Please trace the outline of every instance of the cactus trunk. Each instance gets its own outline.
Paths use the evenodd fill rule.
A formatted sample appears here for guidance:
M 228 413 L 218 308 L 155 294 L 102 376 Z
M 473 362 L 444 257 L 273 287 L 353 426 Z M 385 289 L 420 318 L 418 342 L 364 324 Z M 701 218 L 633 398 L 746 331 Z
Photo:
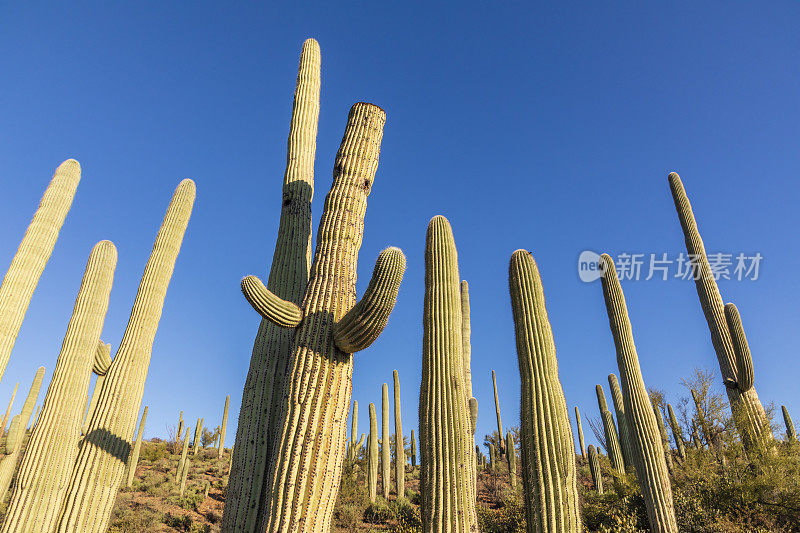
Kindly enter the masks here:
M 509 430 L 506 437 L 507 453 L 507 457 L 509 468 L 509 479 L 512 490 L 516 490 L 517 483 L 516 472 L 516 454 L 513 436 Z
M 726 319 L 724 305 L 708 259 L 688 197 L 678 174 L 673 172 L 668 177 L 670 187 L 684 236 L 688 254 L 695 270 L 696 287 L 702 309 L 709 327 L 713 346 L 715 350 L 732 411 L 734 412 L 734 421 L 746 447 L 752 446 L 759 437 L 772 438 L 770 426 L 763 407 L 755 390 L 752 386 L 748 388 L 738 387 L 740 369 L 737 364 L 737 358 L 731 331 Z
M 80 163 L 70 158 L 59 165 L 41 200 L 40 204 L 20 244 L 0 287 L 0 381 L 3 376 L 29 304 L 36 286 L 53 250 L 61 228 L 72 203 L 81 175 Z
M 116 249 L 110 241 L 101 241 L 92 249 L 53 375 L 40 412 L 40 420 L 34 427 L 23 458 L 2 528 L 2 532 L 51 532 L 55 526 L 61 506 L 67 495 L 68 481 L 76 460 L 84 412 L 82 403 L 76 402 L 74 398 L 82 398 L 88 389 L 94 358 L 107 311 L 117 257 Z
M 579 444 L 582 457 L 585 461 L 587 459 L 587 455 L 582 427 L 581 419 L 579 409 L 576 405 L 574 409 L 576 421 L 579 440 Z
M 588 450 L 588 459 L 590 471 L 595 488 L 601 496 L 603 493 L 603 487 L 602 472 L 600 468 L 599 462 L 596 449 L 593 445 L 589 445 Z
M 375 502 L 377 495 L 378 461 L 379 452 L 378 445 L 378 440 L 377 417 L 374 404 L 370 402 L 369 407 L 370 428 L 368 448 L 367 475 L 369 497 L 371 502 Z
M 682 460 L 686 458 L 685 445 L 681 429 L 671 405 L 667 404 L 670 425 L 673 435 L 677 451 L 679 456 Z
M 399 376 L 397 370 L 393 370 L 394 386 L 394 404 L 395 426 L 395 464 L 396 468 L 395 475 L 395 483 L 396 493 L 398 498 L 404 498 L 405 494 L 405 470 L 406 458 L 404 444 L 404 439 L 402 427 Z
M 651 530 L 655 533 L 677 533 L 677 522 L 675 517 L 671 487 L 660 434 L 652 405 L 643 380 L 624 297 L 613 262 L 606 253 L 601 258 L 602 286 L 607 312 L 616 350 L 620 373 L 624 404 L 632 446 L 633 461 L 644 498 Z
M 195 183 L 187 178 L 179 184 L 174 193 L 144 271 L 126 330 L 104 381 L 102 391 L 85 436 L 81 443 L 57 529 L 59 533 L 78 531 L 82 533 L 102 532 L 107 529 L 118 488 L 122 482 L 127 458 L 141 403 L 154 340 L 169 283 L 191 213 L 195 195 Z
M 420 480 L 422 533 L 477 532 L 477 524 L 472 423 L 464 373 L 460 282 L 456 247 L 449 222 L 443 216 L 436 216 L 429 223 L 426 240 L 425 257 L 425 285 L 423 327 L 423 357 L 419 407 L 421 466 Z
M 501 416 L 500 412 L 498 392 L 497 390 L 496 375 L 494 370 L 492 370 L 492 376 L 494 395 L 494 399 L 496 411 L 497 426 L 498 436 L 498 447 L 497 452 L 501 455 L 505 453 L 505 448 L 503 440 L 503 434 Z
M 135 474 L 136 469 L 138 462 L 146 419 L 149 407 L 145 406 L 141 419 L 135 444 L 128 461 L 128 465 L 126 485 L 127 487 L 131 487 Z
M 786 406 L 781 406 L 783 418 L 785 423 L 787 439 L 788 442 L 794 442 L 797 440 L 797 436 L 794 424 Z
M 388 386 L 385 382 L 382 387 L 382 419 L 381 454 L 381 474 L 382 490 L 384 498 L 388 499 L 390 492 L 390 464 L 391 460 L 390 449 L 390 442 L 389 419 L 390 413 L 388 391 Z
M 176 434 L 175 438 L 180 445 L 181 440 L 181 436 L 183 432 L 184 421 L 183 418 L 183 411 L 180 411 L 179 420 L 178 426 L 177 427 Z
M 412 468 L 415 468 L 417 464 L 417 453 L 415 437 L 414 431 L 412 428 L 411 433 L 411 441 L 410 448 L 411 456 L 410 454 L 411 460 Z
M 225 440 L 226 436 L 228 415 L 229 407 L 230 395 L 227 395 L 225 401 L 222 422 L 218 436 L 218 458 L 223 456 Z
M 606 400 L 602 386 L 598 383 L 596 386 L 596 393 L 603 423 L 606 443 L 606 449 L 608 456 L 613 468 L 621 474 L 625 474 L 625 465 L 618 433 L 612 415 L 608 409 Z
M 356 447 L 358 435 L 358 402 L 354 400 L 353 403 L 353 414 L 351 424 L 351 438 L 349 444 L 349 448 L 348 459 L 353 462 L 357 457 L 358 451 Z
M 630 438 L 627 421 L 625 413 L 623 397 L 617 377 L 613 373 L 608 376 L 609 385 L 612 397 L 612 401 L 615 408 L 618 432 L 624 463 L 631 466 L 633 463 Z
M 186 429 L 181 456 L 179 461 L 178 466 L 176 473 L 176 481 L 180 481 L 183 471 L 184 466 L 187 460 L 189 444 L 189 435 L 192 428 L 188 427 Z
M 671 472 L 673 467 L 672 454 L 669 446 L 669 442 L 661 410 L 653 403 L 653 408 L 661 439 L 665 457 L 666 464 L 669 471 Z

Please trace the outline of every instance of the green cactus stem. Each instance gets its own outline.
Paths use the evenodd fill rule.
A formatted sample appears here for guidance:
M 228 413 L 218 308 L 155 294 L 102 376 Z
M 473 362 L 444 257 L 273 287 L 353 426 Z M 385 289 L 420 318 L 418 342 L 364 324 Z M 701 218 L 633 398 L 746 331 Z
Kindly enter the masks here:
M 731 408 L 735 415 L 734 421 L 745 445 L 750 448 L 760 435 L 771 440 L 771 430 L 763 407 L 753 386 L 744 390 L 736 384 L 747 381 L 746 374 L 741 376 L 731 331 L 726 320 L 723 302 L 706 254 L 705 248 L 687 194 L 678 173 L 672 172 L 668 178 L 671 191 L 685 239 L 687 251 L 695 269 L 696 288 L 704 315 L 708 324 L 714 349 L 716 353 Z
M 603 495 L 603 487 L 602 472 L 600 468 L 598 457 L 596 449 L 593 445 L 589 445 L 588 450 L 588 459 L 591 476 L 595 487 L 599 495 Z
M 35 413 L 32 419 L 33 421 L 28 428 L 28 432 L 32 431 L 35 424 L 38 419 L 39 412 L 41 406 L 37 404 Z
M 655 533 L 677 533 L 677 522 L 675 516 L 670 481 L 657 421 L 643 379 L 624 297 L 612 259 L 604 253 L 600 260 L 602 286 L 609 322 L 615 345 L 623 395 L 624 405 L 632 446 L 633 461 L 644 499 L 651 530 Z
M 686 456 L 685 445 L 681 427 L 678 422 L 671 405 L 667 403 L 667 407 L 670 425 L 678 454 L 681 460 L 685 460 Z
M 26 448 L 2 528 L 3 532 L 51 532 L 55 526 L 61 506 L 67 494 L 68 483 L 78 452 L 78 445 L 84 413 L 83 405 L 74 399 L 84 397 L 88 389 L 94 358 L 107 311 L 117 257 L 117 250 L 110 241 L 100 241 L 91 251 L 53 375 L 36 424 Z
M 382 490 L 384 498 L 388 499 L 390 492 L 390 465 L 391 461 L 390 444 L 389 418 L 390 414 L 388 386 L 385 382 L 382 386 L 382 420 L 381 455 L 381 474 Z
M 492 370 L 492 377 L 494 393 L 494 399 L 495 403 L 497 424 L 498 432 L 498 448 L 497 452 L 501 455 L 505 454 L 505 445 L 503 441 L 503 434 L 500 410 L 499 404 L 499 400 L 497 388 L 496 375 L 494 370 Z
M 13 417 L 6 438 L 4 454 L 0 459 L 0 501 L 4 500 L 16 470 L 27 426 L 33 413 L 33 409 L 39 394 L 45 371 L 45 367 L 39 367 L 37 371 L 27 397 L 23 405 L 21 413 Z
M 797 442 L 797 437 L 796 431 L 791 417 L 785 405 L 782 405 L 781 407 L 786 429 L 787 441 L 790 442 Z
M 186 178 L 176 187 L 144 271 L 125 332 L 105 378 L 100 396 L 79 449 L 78 456 L 70 479 L 67 498 L 63 505 L 57 529 L 58 533 L 78 532 L 83 533 L 99 533 L 107 530 L 118 489 L 123 480 L 124 472 L 142 399 L 154 341 L 169 283 L 191 213 L 195 197 L 195 183 Z
M 265 523 L 256 525 L 258 530 L 273 533 L 291 530 L 299 533 L 325 531 L 330 529 L 346 451 L 346 422 L 352 391 L 353 351 L 365 349 L 375 340 L 384 327 L 393 308 L 405 268 L 405 257 L 398 248 L 388 248 L 378 256 L 372 278 L 362 299 L 356 303 L 356 277 L 358 253 L 362 240 L 367 198 L 374 180 L 385 118 L 383 110 L 371 104 L 358 103 L 351 108 L 346 129 L 335 161 L 332 187 L 325 201 L 310 278 L 301 305 L 303 320 L 293 332 L 289 371 L 279 384 L 282 390 L 275 398 L 276 415 L 279 427 L 272 436 L 276 441 L 270 451 L 262 509 L 256 514 Z M 223 516 L 223 531 L 247 531 L 232 528 Z M 307 497 L 297 500 L 295 490 L 301 490 Z
M 192 454 L 196 456 L 201 446 L 202 437 L 204 432 L 204 418 L 199 418 L 195 430 L 193 445 Z
M 631 450 L 632 446 L 630 439 L 626 415 L 625 414 L 623 397 L 617 377 L 613 373 L 608 375 L 608 380 L 616 415 L 618 433 L 624 462 L 627 466 L 633 464 L 632 454 Z
M 353 402 L 353 413 L 351 423 L 351 438 L 348 444 L 348 459 L 353 462 L 357 457 L 357 452 L 358 420 L 358 403 L 355 399 Z
M 2 422 L 0 422 L 0 426 L 2 426 L 2 431 L 0 431 L 0 435 L 1 434 L 5 433 L 6 425 L 7 425 L 10 414 L 15 398 L 19 385 L 18 381 L 15 386 L 9 403 L 6 411 L 2 419 Z
M 579 409 L 576 405 L 574 408 L 577 427 L 579 440 L 579 444 L 582 457 L 585 461 L 587 458 L 587 453 L 585 445 L 584 435 L 583 435 L 581 419 Z
M 368 460 L 367 473 L 368 489 L 370 501 L 374 503 L 377 496 L 378 460 L 379 453 L 378 444 L 377 416 L 374 403 L 369 403 L 369 409 L 370 427 L 368 451 Z
M 187 460 L 189 444 L 189 435 L 192 428 L 188 427 L 186 429 L 181 456 L 179 461 L 178 466 L 176 473 L 176 481 L 180 481 L 182 474 L 184 466 Z
M 41 200 L 38 208 L 20 244 L 0 287 L 0 381 L 3 376 L 29 304 L 36 286 L 53 250 L 61 228 L 72 203 L 81 175 L 80 163 L 73 159 L 68 159 L 59 165 Z
M 497 454 L 496 448 L 493 442 L 489 442 L 489 467 L 491 472 L 494 473 L 496 472 Z
M 507 457 L 509 468 L 509 477 L 511 487 L 514 491 L 517 485 L 516 470 L 516 451 L 512 434 L 509 430 L 506 437 L 506 443 L 508 447 L 507 452 Z
M 226 437 L 229 406 L 230 399 L 230 395 L 226 395 L 226 398 L 224 406 L 222 422 L 218 436 L 218 457 L 223 457 L 225 439 Z
M 516 344 L 521 382 L 521 443 L 524 495 L 528 532 L 577 532 L 582 529 L 580 517 L 574 444 L 568 410 L 558 374 L 558 365 L 553 335 L 547 312 L 542 282 L 536 262 L 530 252 L 518 249 L 512 254 L 509 266 L 509 286 L 515 329 Z M 509 443 L 509 453 L 515 452 Z
M 140 422 L 135 443 L 128 462 L 126 486 L 131 487 L 134 479 L 140 453 L 142 439 L 147 415 L 149 407 L 145 406 Z
M 96 347 L 92 371 L 97 377 L 83 424 L 81 431 L 82 435 L 85 435 L 88 428 L 88 424 L 95 410 L 106 375 L 112 362 L 110 354 L 111 349 L 111 345 L 100 341 Z
M 751 354 L 738 309 L 733 303 L 729 303 L 724 306 L 724 311 L 727 325 L 729 329 L 736 358 L 736 381 L 735 386 L 742 392 L 746 392 L 752 389 L 754 381 L 754 372 L 752 358 Z
M 473 451 L 474 439 L 463 363 L 462 308 L 457 252 L 450 224 L 444 216 L 435 216 L 428 225 L 425 252 L 425 287 L 423 321 L 423 355 L 419 405 L 421 465 L 420 480 L 422 531 L 426 533 L 477 532 L 474 455 Z
M 191 461 L 187 458 L 183 465 L 181 472 L 180 479 L 180 486 L 179 493 L 180 497 L 183 497 L 185 492 L 188 475 L 191 465 Z
M 462 280 L 460 284 L 461 306 L 461 313 L 462 319 L 461 323 L 462 343 L 462 357 L 464 372 L 464 376 L 468 399 L 473 397 L 471 374 L 471 330 L 470 313 L 469 286 L 467 280 Z
M 404 444 L 404 437 L 402 428 L 401 409 L 400 388 L 398 370 L 393 370 L 394 388 L 394 406 L 395 428 L 395 486 L 397 498 L 405 498 L 405 470 L 406 458 Z
M 596 394 L 603 424 L 606 443 L 606 449 L 613 468 L 620 474 L 625 474 L 625 464 L 619 437 L 613 417 L 607 407 L 607 403 L 602 386 L 599 384 L 596 385 Z
M 412 428 L 411 433 L 410 456 L 411 460 L 412 468 L 415 468 L 417 464 L 417 455 L 416 440 L 414 431 Z
M 653 403 L 653 410 L 656 419 L 664 450 L 665 460 L 668 469 L 671 473 L 673 466 L 672 454 L 669 446 L 669 442 L 661 410 Z
M 180 439 L 183 432 L 184 422 L 183 415 L 183 411 L 180 411 L 179 418 L 179 422 L 177 428 L 176 435 L 176 439 L 178 443 L 181 443 Z

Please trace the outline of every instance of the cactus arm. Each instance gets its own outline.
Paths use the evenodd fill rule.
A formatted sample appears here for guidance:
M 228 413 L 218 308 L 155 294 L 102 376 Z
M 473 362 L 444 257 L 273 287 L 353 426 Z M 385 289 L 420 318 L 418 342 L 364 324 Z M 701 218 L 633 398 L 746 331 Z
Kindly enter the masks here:
M 725 317 L 731 336 L 736 358 L 736 386 L 740 391 L 745 392 L 753 388 L 754 381 L 754 372 L 752 358 L 747 339 L 742 324 L 741 318 L 737 308 L 734 303 L 729 303 L 724 306 Z
M 395 304 L 407 262 L 404 255 L 399 248 L 390 247 L 382 251 L 376 262 L 371 280 L 363 297 L 334 327 L 334 337 L 337 347 L 345 353 L 353 353 L 364 350 L 376 340 L 385 327 Z
M 139 458 L 144 429 L 149 407 L 145 406 L 139 425 L 136 441 L 133 449 L 128 460 L 126 484 L 127 487 L 131 487 L 135 476 L 135 472 L 137 467 Z
M 249 304 L 264 318 L 278 326 L 288 328 L 295 328 L 302 322 L 302 311 L 299 306 L 289 301 L 282 299 L 269 290 L 257 276 L 249 275 L 241 280 L 241 290 Z
M 92 370 L 93 373 L 99 376 L 105 376 L 107 373 L 112 363 L 110 352 L 111 352 L 111 345 L 103 342 L 99 340 L 94 356 L 94 362 Z
M 11 410 L 14 402 L 19 385 L 19 382 L 17 382 L 14 388 L 9 404 L 0 424 L 2 428 L 0 434 L 4 433 L 9 419 Z
M 781 406 L 784 421 L 786 428 L 787 441 L 792 442 L 796 441 L 797 437 L 796 430 L 791 417 L 785 405 Z

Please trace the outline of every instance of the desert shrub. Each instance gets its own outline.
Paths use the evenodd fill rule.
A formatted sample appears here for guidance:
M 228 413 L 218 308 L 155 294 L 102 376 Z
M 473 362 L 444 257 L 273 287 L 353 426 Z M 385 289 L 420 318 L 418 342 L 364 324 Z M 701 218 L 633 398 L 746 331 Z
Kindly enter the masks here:
M 192 526 L 193 522 L 190 516 L 186 515 L 178 516 L 174 516 L 170 513 L 168 513 L 164 516 L 163 523 L 170 527 L 174 528 L 180 531 L 184 531 L 189 532 Z
M 366 509 L 363 516 L 366 522 L 374 524 L 386 524 L 389 520 L 393 518 L 393 511 L 386 500 L 382 497 L 378 496 L 375 502 L 369 504 Z
M 523 504 L 520 498 L 516 497 L 511 497 L 500 501 L 499 508 L 493 509 L 479 505 L 476 508 L 477 513 L 479 530 L 483 533 L 525 533 L 526 522 Z
M 149 442 L 143 442 L 140 451 L 140 460 L 151 462 L 154 462 L 170 457 L 170 451 L 166 442 L 162 441 L 156 442 L 151 441 Z
M 395 523 L 390 528 L 390 532 L 395 533 L 417 533 L 421 532 L 421 517 L 419 508 L 414 505 L 406 499 L 400 499 L 394 501 L 391 506 L 393 516 Z
M 161 521 L 161 514 L 155 511 L 142 507 L 130 508 L 117 506 L 114 510 L 108 531 L 110 533 L 139 533 L 153 529 L 157 523 Z
M 357 531 L 361 521 L 362 511 L 359 507 L 351 504 L 345 504 L 337 506 L 334 517 L 337 526 L 351 532 Z

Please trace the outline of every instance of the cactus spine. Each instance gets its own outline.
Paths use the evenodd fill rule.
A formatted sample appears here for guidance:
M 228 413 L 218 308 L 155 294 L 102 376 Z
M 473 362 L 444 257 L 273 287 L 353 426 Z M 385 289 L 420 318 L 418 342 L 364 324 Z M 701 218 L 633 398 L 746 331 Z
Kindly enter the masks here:
M 529 533 L 537 531 L 554 532 L 579 532 L 582 528 L 579 509 L 574 443 L 568 411 L 558 374 L 558 365 L 552 330 L 548 319 L 542 282 L 536 263 L 532 255 L 526 250 L 517 250 L 512 254 L 509 266 L 509 284 L 521 381 L 521 446 L 527 529 Z
M 226 436 L 228 415 L 229 407 L 230 395 L 226 395 L 226 400 L 225 400 L 222 423 L 220 427 L 220 431 L 218 435 L 218 457 L 222 458 L 224 450 L 224 445 Z
M 593 445 L 589 445 L 588 450 L 588 459 L 590 471 L 594 485 L 599 495 L 603 495 L 603 489 L 602 472 L 600 468 L 597 452 Z
M 6 438 L 4 456 L 0 457 L 0 501 L 4 500 L 11 483 L 13 475 L 16 471 L 25 431 L 33 413 L 33 409 L 39 394 L 45 371 L 45 367 L 40 367 L 37 371 L 27 397 L 20 414 L 13 417 Z
M 188 427 L 186 429 L 181 456 L 179 461 L 178 466 L 176 473 L 176 481 L 180 481 L 183 471 L 184 466 L 187 460 L 189 444 L 189 434 L 192 428 Z
M 765 412 L 751 381 L 747 387 L 746 369 L 737 364 L 737 355 L 731 329 L 726 319 L 723 302 L 706 254 L 704 245 L 687 195 L 678 173 L 669 173 L 668 180 L 684 236 L 688 254 L 692 260 L 695 271 L 696 288 L 710 331 L 713 345 L 718 361 L 737 428 L 746 446 L 752 446 L 758 437 L 772 438 L 769 424 Z
M 142 277 L 125 332 L 104 381 L 98 402 L 80 447 L 57 529 L 61 533 L 76 531 L 83 533 L 99 532 L 107 529 L 119 485 L 123 480 L 125 465 L 141 403 L 154 339 L 160 318 L 167 289 L 188 223 L 195 197 L 195 183 L 186 178 L 176 188 L 157 236 Z
M 781 407 L 786 429 L 787 441 L 792 442 L 796 442 L 797 438 L 796 430 L 791 417 L 785 405 L 782 405 Z
M 0 434 L 5 433 L 6 425 L 7 425 L 10 414 L 15 398 L 19 385 L 18 381 L 15 386 L 9 403 L 6 411 L 0 424 L 2 427 L 2 431 L 0 431 Z
M 283 392 L 280 385 L 288 376 L 292 353 L 293 330 L 281 327 L 266 319 L 262 319 L 254 342 L 251 360 L 243 392 L 222 526 L 224 532 L 253 533 L 263 510 L 265 490 L 269 490 L 266 475 L 268 456 L 277 441 L 280 430 L 277 404 Z M 302 46 L 287 147 L 287 162 L 282 184 L 282 203 L 277 239 L 266 288 L 279 297 L 296 304 L 301 303 L 309 277 L 311 254 L 311 203 L 314 185 L 314 165 L 319 108 L 321 56 L 318 42 L 309 38 Z
M 72 203 L 81 175 L 80 165 L 75 159 L 68 159 L 59 165 L 41 200 L 38 208 L 20 244 L 0 287 L 0 381 L 4 373 L 33 293 L 54 248 L 60 230 Z
M 257 529 L 271 533 L 286 531 L 311 533 L 330 530 L 345 455 L 346 421 L 352 390 L 353 353 L 366 349 L 381 333 L 393 308 L 405 268 L 405 257 L 398 248 L 388 248 L 378 256 L 372 278 L 362 299 L 356 303 L 356 277 L 358 253 L 362 239 L 367 199 L 376 173 L 385 116 L 383 110 L 371 104 L 357 103 L 351 109 L 343 138 L 335 161 L 333 182 L 323 210 L 311 274 L 301 306 L 282 299 L 281 307 L 297 308 L 302 318 L 293 330 L 289 374 L 279 383 L 282 390 L 275 400 L 280 428 L 274 432 L 275 446 L 271 448 L 263 508 L 257 515 L 265 522 Z M 254 275 L 242 279 L 242 289 L 251 305 L 264 317 L 280 325 L 287 314 L 276 315 L 272 308 L 261 304 L 271 292 Z M 223 531 L 232 531 L 223 518 Z M 298 491 L 308 497 L 297 498 Z
M 370 402 L 369 407 L 370 428 L 368 450 L 368 461 L 367 476 L 369 497 L 371 502 L 375 502 L 377 495 L 378 461 L 379 452 L 378 447 L 377 417 L 374 404 Z
M 410 449 L 411 455 L 410 453 L 412 468 L 416 467 L 417 461 L 417 454 L 416 443 L 414 431 L 412 428 L 411 433 L 411 440 Z
M 596 385 L 596 393 L 603 423 L 606 441 L 606 447 L 609 459 L 614 469 L 621 474 L 625 474 L 625 466 L 618 434 L 616 428 L 613 417 L 608 409 L 606 400 L 602 386 L 599 384 Z
M 617 354 L 617 360 L 621 376 L 625 412 L 629 422 L 633 460 L 643 495 L 651 529 L 655 533 L 678 532 L 673 505 L 670 481 L 657 423 L 641 372 L 625 301 L 613 262 L 606 253 L 601 257 L 602 287 L 608 316 Z
M 574 408 L 577 427 L 581 454 L 583 459 L 586 461 L 587 455 L 582 427 L 581 419 L 579 409 L 576 405 Z
M 497 424 L 498 432 L 498 448 L 497 452 L 501 455 L 505 453 L 505 446 L 503 440 L 503 435 L 502 426 L 497 387 L 495 371 L 492 369 L 492 377 L 494 393 L 494 399 L 495 403 Z
M 419 407 L 421 466 L 420 480 L 422 533 L 477 532 L 473 436 L 463 362 L 463 354 L 460 280 L 456 247 L 449 222 L 442 216 L 435 216 L 428 225 L 425 253 L 425 285 L 423 327 L 423 357 Z
M 685 445 L 681 428 L 678 422 L 671 405 L 667 404 L 670 425 L 673 435 L 675 443 L 679 456 L 682 460 L 686 458 Z
M 631 450 L 632 446 L 630 438 L 627 420 L 625 413 L 623 397 L 617 377 L 613 373 L 608 376 L 609 385 L 612 397 L 612 401 L 615 408 L 618 432 L 624 464 L 632 466 L 633 462 Z
M 506 444 L 508 447 L 507 452 L 507 456 L 509 467 L 509 475 L 511 488 L 515 490 L 517 485 L 516 472 L 516 454 L 514 442 L 512 433 L 509 430 L 506 437 Z
M 140 422 L 137 436 L 134 447 L 130 455 L 128 463 L 126 486 L 129 487 L 132 485 L 138 463 L 145 424 L 149 406 L 145 406 Z
M 23 458 L 2 528 L 3 532 L 48 532 L 54 529 L 62 503 L 67 495 L 67 486 L 78 452 L 78 443 L 84 413 L 82 404 L 74 400 L 84 396 L 88 389 L 95 351 L 98 344 L 108 306 L 117 256 L 116 248 L 110 241 L 100 241 L 91 251 L 53 375 L 40 412 L 40 419 L 33 430 Z
M 393 370 L 394 386 L 394 404 L 395 426 L 395 485 L 397 498 L 404 498 L 405 494 L 405 470 L 406 458 L 404 444 L 404 437 L 402 427 L 399 376 L 397 370 Z

